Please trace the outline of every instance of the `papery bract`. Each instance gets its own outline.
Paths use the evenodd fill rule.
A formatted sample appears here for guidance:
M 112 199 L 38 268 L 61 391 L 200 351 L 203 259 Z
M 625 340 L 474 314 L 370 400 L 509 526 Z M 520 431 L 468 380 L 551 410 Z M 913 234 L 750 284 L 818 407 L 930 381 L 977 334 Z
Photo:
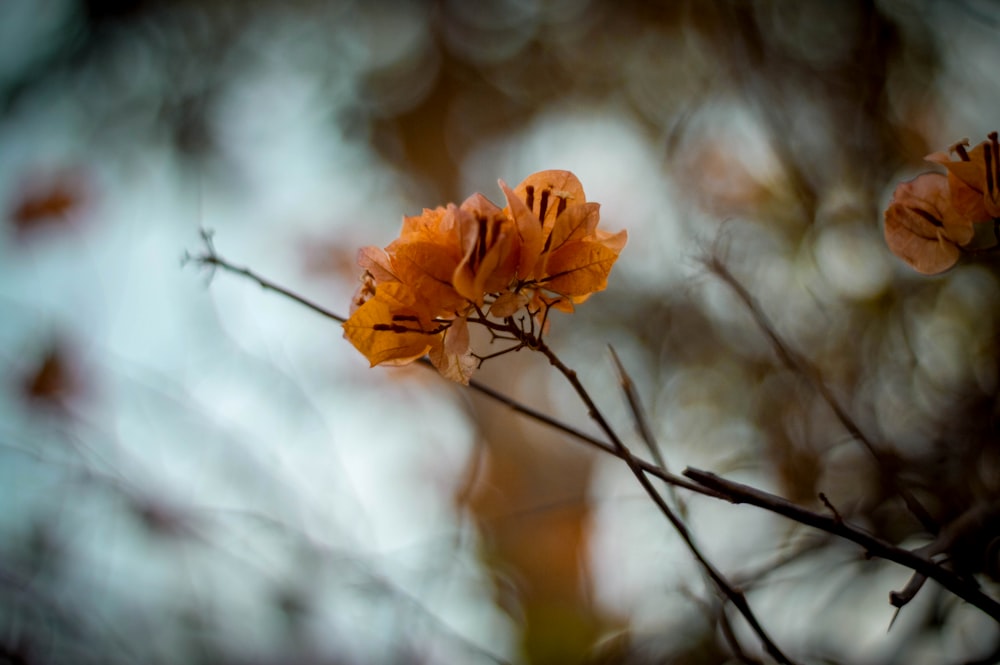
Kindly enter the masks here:
M 442 331 L 418 305 L 418 299 L 409 287 L 396 281 L 377 285 L 375 295 L 362 304 L 343 325 L 344 335 L 370 362 L 372 366 L 379 364 L 406 364 L 423 356 L 436 344 Z
M 399 280 L 392 271 L 390 259 L 384 250 L 377 247 L 369 246 L 359 250 L 357 257 L 357 264 L 364 269 L 361 279 L 361 283 L 352 299 L 350 311 L 352 314 L 376 294 L 377 283 L 398 282 Z
M 587 202 L 581 183 L 572 173 L 565 171 L 543 171 L 528 177 L 513 190 L 500 181 L 508 203 L 508 209 L 516 224 L 522 243 L 517 277 L 529 288 L 536 288 L 564 296 L 567 304 L 583 302 L 592 293 L 606 288 L 608 274 L 627 240 L 626 230 L 613 235 L 598 228 L 600 204 Z M 535 298 L 536 305 L 543 299 Z
M 409 286 L 416 296 L 427 303 L 427 308 L 444 312 L 452 312 L 465 306 L 467 300 L 456 291 L 452 283 L 453 274 L 462 259 L 462 234 L 461 219 L 455 206 L 430 210 L 426 208 L 420 216 L 405 217 L 400 237 L 387 246 L 385 250 L 390 259 L 391 271 L 397 280 Z
M 467 199 L 456 211 L 463 229 L 462 240 L 463 257 L 453 274 L 454 288 L 468 300 L 479 306 L 483 305 L 485 294 L 501 291 L 507 288 L 517 271 L 520 246 L 516 244 L 517 234 L 513 223 L 502 210 L 480 194 L 475 194 Z
M 550 254 L 546 264 L 546 274 L 538 283 L 546 290 L 567 296 L 578 304 L 595 292 L 606 288 L 609 273 L 626 241 L 624 232 L 593 240 L 574 241 L 564 244 Z
M 949 150 L 959 156 L 959 161 L 953 161 L 949 153 L 939 152 L 926 156 L 927 160 L 943 165 L 947 169 L 952 204 L 956 211 L 973 223 L 987 222 L 1000 217 L 1000 143 L 997 132 L 990 132 L 988 139 L 971 150 L 966 151 L 967 140 L 956 144 Z
M 514 293 L 509 291 L 499 295 L 489 307 L 489 315 L 496 318 L 505 318 L 514 314 L 523 307 L 529 304 L 531 298 L 523 292 Z
M 927 173 L 900 184 L 894 192 L 892 200 L 885 213 L 885 239 L 891 251 L 919 272 L 926 274 L 936 274 L 951 268 L 958 260 L 960 253 L 959 246 L 966 244 L 972 240 L 974 233 L 972 222 L 960 215 L 952 206 L 947 178 L 943 174 Z
M 625 230 L 613 235 L 598 228 L 600 206 L 586 200 L 580 181 L 569 171 L 542 171 L 527 178 L 513 190 L 501 182 L 508 206 L 502 209 L 478 193 L 459 204 L 423 210 L 420 215 L 404 217 L 400 236 L 384 249 L 365 247 L 358 254 L 358 263 L 365 272 L 352 302 L 352 315 L 344 325 L 345 335 L 373 364 L 405 364 L 425 355 L 444 377 L 466 384 L 481 360 L 470 349 L 468 323 L 478 322 L 510 335 L 500 338 L 517 341 L 539 333 L 524 317 L 514 318 L 522 308 L 543 322 L 550 307 L 571 311 L 574 305 L 606 287 L 608 275 L 627 239 Z
M 584 203 L 585 199 L 583 188 L 576 176 L 567 171 L 549 170 L 533 174 L 520 183 L 513 191 L 501 180 L 499 184 L 504 192 L 508 205 L 508 212 L 515 222 L 521 242 L 518 276 L 521 280 L 532 280 L 537 274 L 537 264 L 547 248 L 547 243 L 558 216 L 572 203 Z
M 467 385 L 479 362 L 471 351 L 468 324 L 466 318 L 459 318 L 454 320 L 444 333 L 443 337 L 429 351 L 428 355 L 429 359 L 442 376 L 462 384 Z

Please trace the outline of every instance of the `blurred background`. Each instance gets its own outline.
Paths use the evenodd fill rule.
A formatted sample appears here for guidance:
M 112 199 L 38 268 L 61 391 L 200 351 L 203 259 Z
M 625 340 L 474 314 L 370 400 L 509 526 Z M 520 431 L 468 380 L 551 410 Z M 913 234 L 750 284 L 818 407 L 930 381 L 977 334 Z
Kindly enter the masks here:
M 1000 128 L 1000 5 L 991 0 L 700 1 L 508 0 L 346 1 L 4 0 L 0 13 L 0 662 L 21 664 L 692 663 L 766 662 L 758 640 L 704 580 L 689 553 L 621 464 L 416 367 L 369 369 L 336 324 L 236 276 L 203 272 L 181 259 L 202 249 L 199 229 L 213 229 L 218 252 L 344 315 L 357 282 L 356 248 L 390 243 L 405 215 L 480 192 L 501 203 L 498 177 L 513 185 L 535 170 L 568 168 L 579 176 L 609 230 L 628 228 L 630 240 L 603 291 L 570 315 L 553 315 L 550 343 L 579 374 L 628 444 L 643 450 L 607 353 L 613 344 L 640 392 L 670 469 L 699 466 L 766 489 L 818 511 L 821 491 L 844 518 L 906 548 L 933 540 L 807 382 L 782 365 L 746 310 L 700 261 L 720 257 L 885 455 L 883 468 L 914 492 L 939 526 L 996 503 L 998 494 L 998 271 L 987 256 L 965 261 L 941 278 L 919 277 L 887 252 L 880 217 L 896 183 L 929 168 L 922 156 Z M 759 511 L 678 492 L 674 498 L 706 554 L 748 597 L 763 625 L 790 656 L 803 663 L 983 663 L 1000 661 L 1000 633 L 992 620 L 929 583 L 894 621 L 887 593 L 906 584 L 908 570 L 866 557 L 859 548 Z M 524 352 L 489 361 L 477 376 L 532 406 L 593 433 L 586 412 L 544 360 Z M 973 537 L 962 568 L 995 593 L 996 526 Z

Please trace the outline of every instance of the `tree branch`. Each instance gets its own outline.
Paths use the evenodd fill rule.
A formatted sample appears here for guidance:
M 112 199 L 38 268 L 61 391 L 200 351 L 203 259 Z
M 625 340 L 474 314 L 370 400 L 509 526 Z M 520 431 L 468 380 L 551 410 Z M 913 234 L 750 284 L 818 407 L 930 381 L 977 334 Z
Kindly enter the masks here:
M 983 593 L 974 582 L 966 580 L 931 560 L 914 552 L 898 547 L 844 521 L 837 516 L 827 516 L 805 509 L 782 498 L 747 485 L 728 480 L 710 472 L 688 467 L 683 473 L 687 477 L 725 497 L 732 503 L 743 503 L 753 505 L 851 541 L 864 548 L 868 556 L 881 558 L 900 564 L 936 581 L 953 594 L 980 609 L 996 621 L 1000 623 L 1000 603 Z
M 702 553 L 684 523 L 674 512 L 653 486 L 644 467 L 619 438 L 585 388 L 574 370 L 565 365 L 550 347 L 539 337 L 535 337 L 527 344 L 547 357 L 551 364 L 566 378 L 588 410 L 589 414 L 611 441 L 616 455 L 625 462 L 643 489 L 681 537 L 690 552 L 715 584 L 717 588 L 741 613 L 761 642 L 767 653 L 779 663 L 790 665 L 794 664 L 772 640 L 756 618 L 743 592 L 731 585 L 727 580 Z

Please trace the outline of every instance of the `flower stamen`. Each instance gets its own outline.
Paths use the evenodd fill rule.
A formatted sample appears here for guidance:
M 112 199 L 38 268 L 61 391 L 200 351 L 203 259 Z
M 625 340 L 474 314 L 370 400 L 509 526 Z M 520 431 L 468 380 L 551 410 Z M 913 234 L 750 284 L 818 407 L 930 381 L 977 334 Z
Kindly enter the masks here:
M 951 146 L 949 150 L 956 153 L 962 161 L 972 161 L 964 147 L 970 145 L 969 139 L 965 138 Z
M 538 218 L 544 223 L 545 218 L 548 205 L 548 201 L 550 193 L 550 190 L 547 188 L 540 193 L 539 209 Z

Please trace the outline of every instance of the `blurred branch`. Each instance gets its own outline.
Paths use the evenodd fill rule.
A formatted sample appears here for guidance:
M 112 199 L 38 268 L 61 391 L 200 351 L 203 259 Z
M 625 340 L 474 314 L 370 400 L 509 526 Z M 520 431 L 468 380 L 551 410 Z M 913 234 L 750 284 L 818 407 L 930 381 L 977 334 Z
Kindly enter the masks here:
M 200 267 L 208 267 L 211 271 L 209 279 L 213 276 L 215 268 L 221 268 L 228 272 L 245 277 L 255 282 L 265 290 L 269 290 L 284 296 L 302 305 L 327 318 L 343 323 L 346 319 L 299 295 L 279 285 L 256 274 L 247 268 L 237 266 L 227 261 L 217 254 L 213 240 L 213 232 L 203 229 L 200 234 L 205 245 L 205 252 L 197 255 L 185 254 L 182 259 L 182 265 L 192 261 Z
M 660 468 L 666 471 L 667 465 L 653 434 L 639 396 L 631 379 L 614 348 L 609 345 L 608 347 L 624 394 L 631 410 L 641 437 L 646 444 L 653 459 Z
M 744 503 L 756 506 L 856 543 L 864 548 L 867 556 L 880 558 L 900 564 L 934 580 L 953 594 L 980 609 L 996 621 L 1000 623 L 1000 603 L 983 593 L 973 581 L 968 581 L 919 554 L 896 546 L 844 521 L 838 516 L 827 516 L 808 510 L 777 496 L 749 486 L 725 479 L 713 473 L 693 468 L 686 468 L 683 473 L 687 477 L 727 498 L 732 503 Z
M 634 418 L 636 426 L 654 461 L 662 472 L 668 472 L 668 467 L 657 440 L 654 435 L 640 397 L 631 378 L 613 347 L 609 344 L 608 346 L 622 389 Z M 687 517 L 685 505 L 678 498 L 675 485 L 668 483 L 668 490 L 678 511 L 683 518 Z
M 876 464 L 882 481 L 901 498 L 909 510 L 929 533 L 936 534 L 940 528 L 926 509 L 907 488 L 901 485 L 897 477 L 886 465 L 883 452 L 863 431 L 822 379 L 820 372 L 804 358 L 791 349 L 778 333 L 773 325 L 754 298 L 729 270 L 716 251 L 702 260 L 705 266 L 732 290 L 750 313 L 758 327 L 767 338 L 779 359 L 788 369 L 804 378 L 826 403 L 847 432 L 866 449 Z
M 760 661 L 751 657 L 744 652 L 736 635 L 729 617 L 725 610 L 724 605 L 720 605 L 717 615 L 717 619 L 719 627 L 727 643 L 732 650 L 736 659 L 748 665 L 763 665 Z

